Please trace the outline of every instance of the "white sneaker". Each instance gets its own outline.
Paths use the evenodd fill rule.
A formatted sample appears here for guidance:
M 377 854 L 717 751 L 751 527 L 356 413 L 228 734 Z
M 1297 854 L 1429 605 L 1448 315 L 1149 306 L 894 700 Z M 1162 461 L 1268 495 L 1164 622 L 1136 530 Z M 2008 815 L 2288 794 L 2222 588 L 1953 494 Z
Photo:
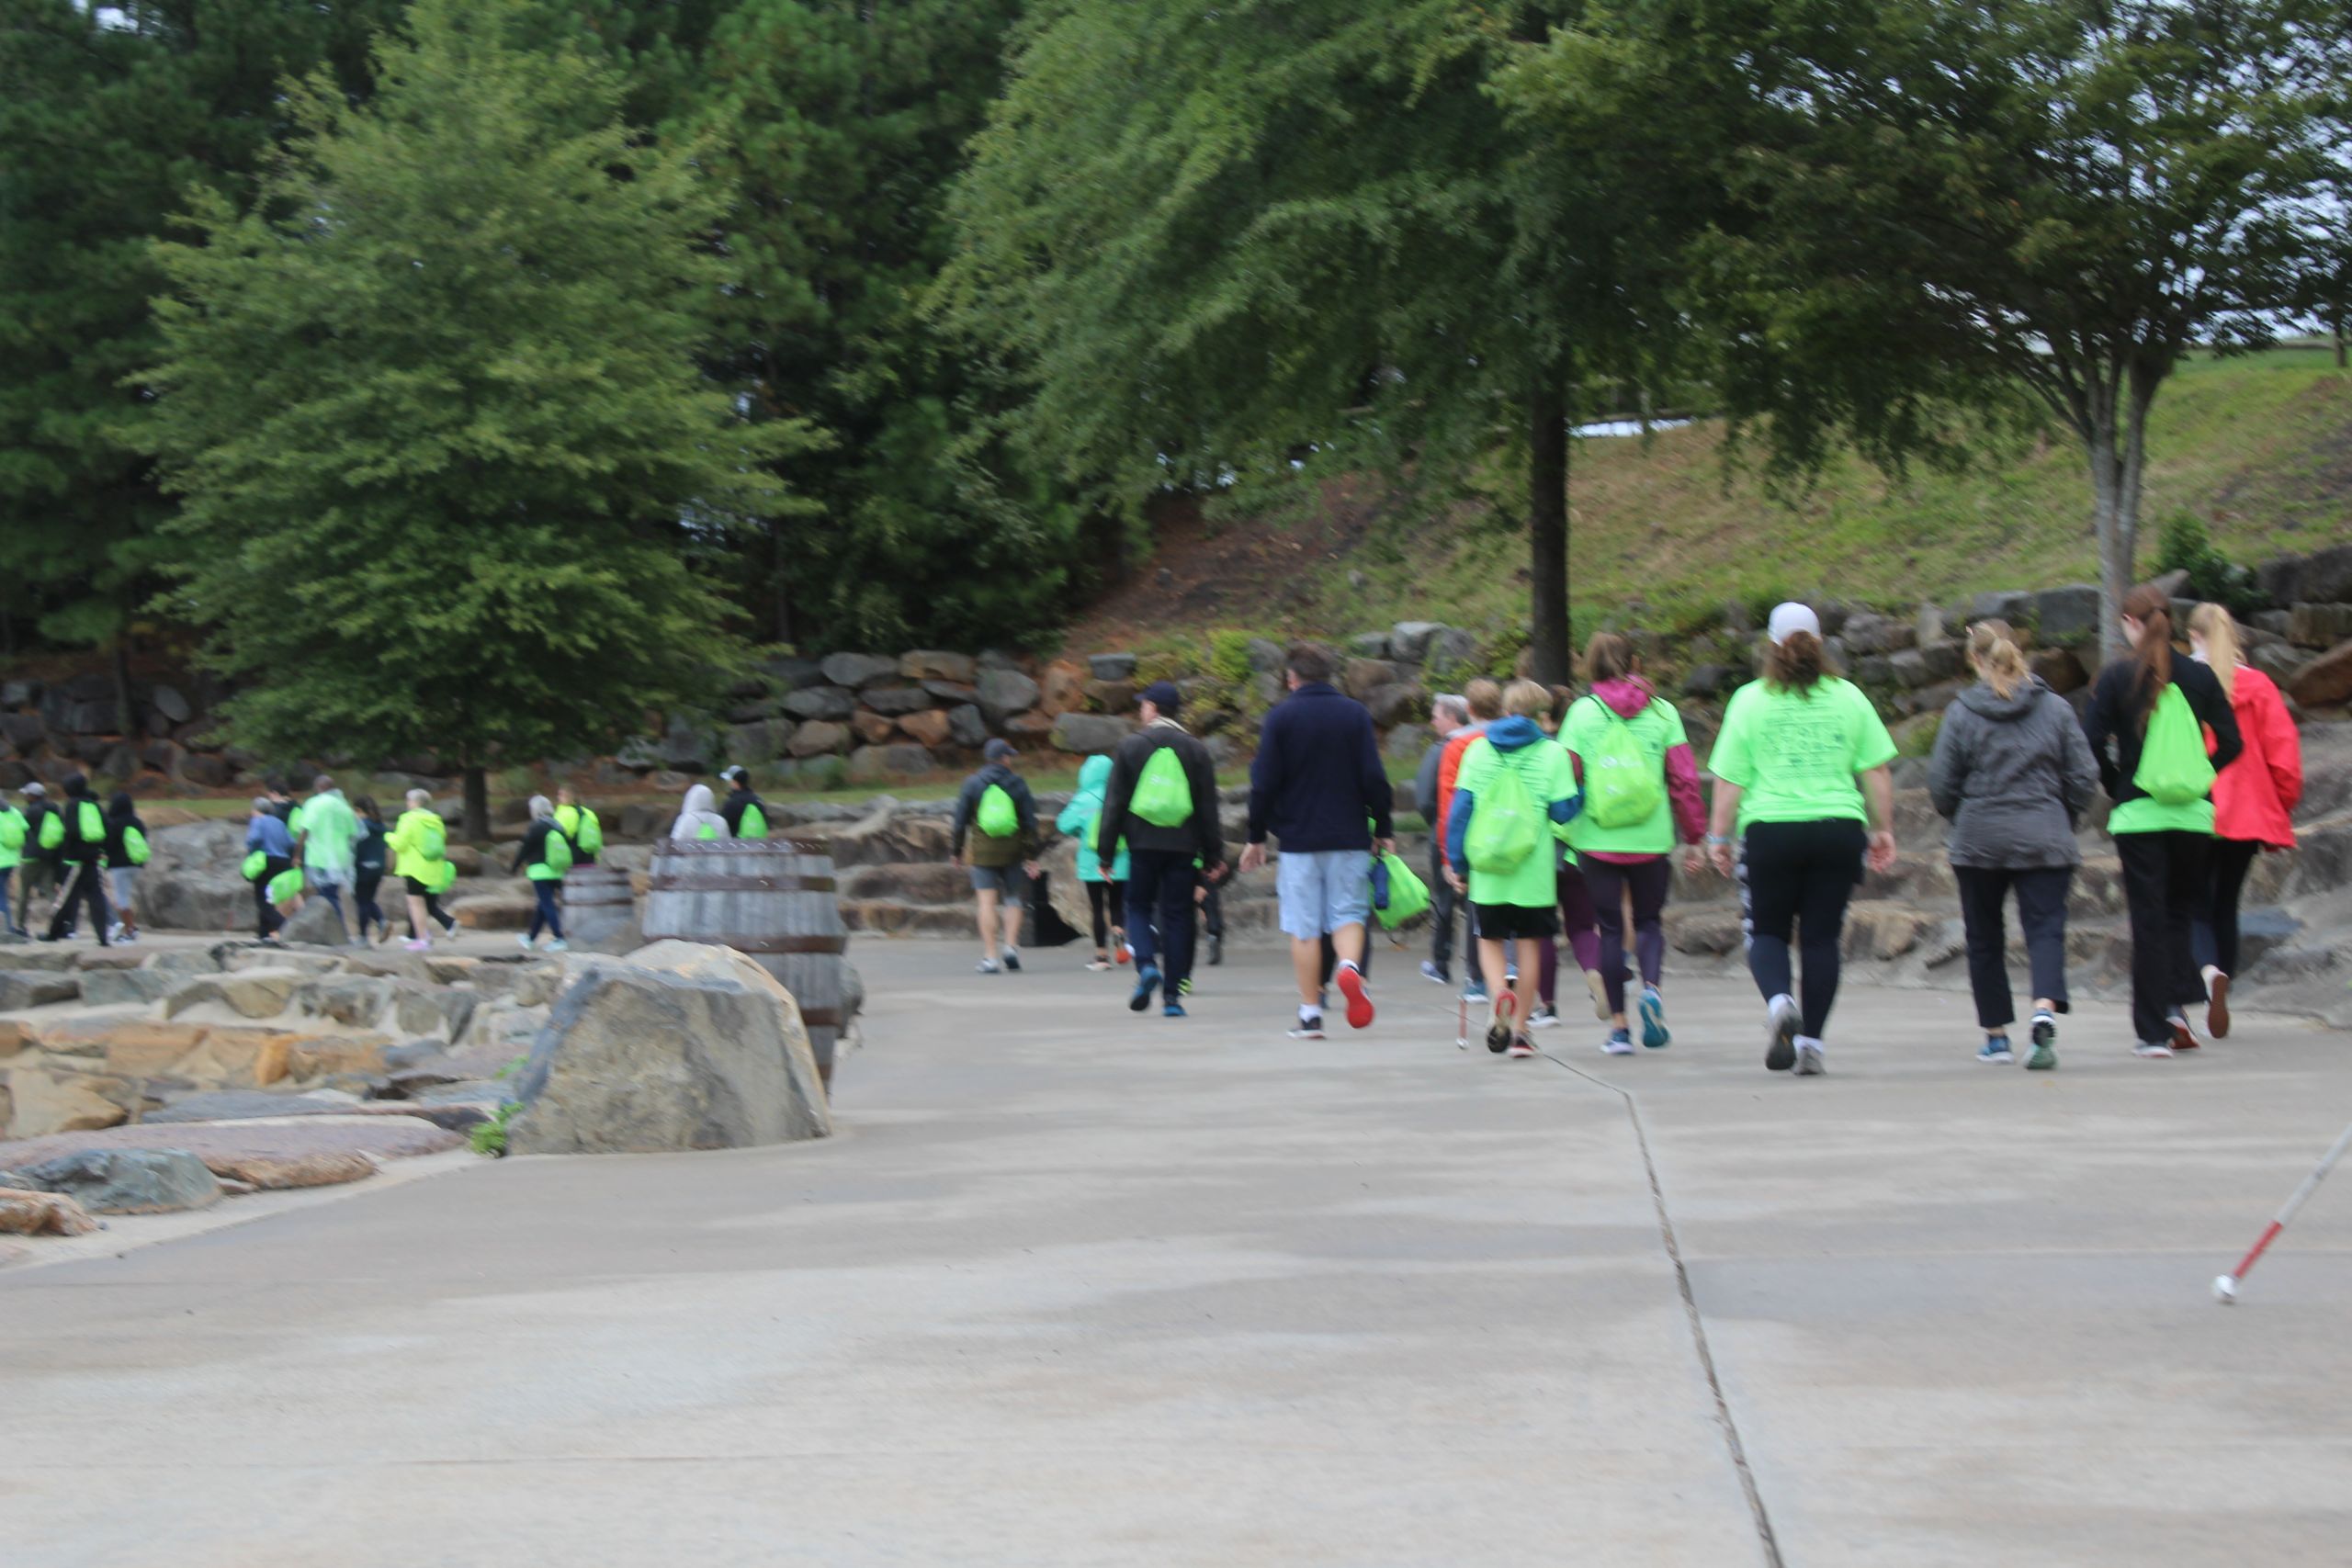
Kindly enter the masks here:
M 2168 1042 L 2143 1042 L 2133 1045 L 2132 1054 L 2138 1057 L 2169 1059 L 2176 1054 Z
M 1001 972 L 1001 965 L 998 960 L 991 958 L 983 958 L 976 966 L 976 972 L 984 975 L 993 975 Z
M 1795 1076 L 1822 1076 L 1825 1071 L 1824 1052 L 1818 1043 L 1800 1041 L 1796 1051 Z
M 562 939 L 556 939 L 549 942 L 548 951 L 557 953 L 569 952 L 569 947 L 568 942 Z
M 521 950 L 527 952 L 531 951 L 534 944 L 532 939 L 526 934 L 518 933 L 516 939 L 518 946 Z
M 1600 1043 L 1602 1053 L 1613 1056 L 1633 1055 L 1634 1048 L 1632 1039 L 1612 1031 Z
M 1607 1001 L 1605 979 L 1600 970 L 1586 970 L 1584 975 L 1598 1020 L 1606 1023 L 1612 1018 L 1613 1014 Z

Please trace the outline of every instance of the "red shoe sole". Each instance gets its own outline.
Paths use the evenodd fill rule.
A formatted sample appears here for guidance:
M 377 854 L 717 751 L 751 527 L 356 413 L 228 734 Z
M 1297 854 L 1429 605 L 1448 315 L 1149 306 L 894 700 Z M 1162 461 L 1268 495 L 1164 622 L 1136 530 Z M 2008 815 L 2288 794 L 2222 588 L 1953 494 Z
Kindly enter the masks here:
M 2185 1022 L 2176 1021 L 2171 1023 L 2172 1046 L 2176 1053 L 2196 1050 L 2199 1048 L 2199 1043 L 2193 1032 Z
M 1347 1000 L 1346 1017 L 1351 1027 L 1360 1030 L 1369 1026 L 1374 1021 L 1375 1013 L 1374 1005 L 1366 994 L 1360 972 L 1354 968 L 1342 966 L 1336 976 L 1336 984 Z
M 2216 1040 L 2227 1038 L 2231 1028 L 2231 1018 L 2228 1006 L 2230 977 L 2225 975 L 2218 975 L 2211 986 L 2208 1010 L 2208 1033 Z

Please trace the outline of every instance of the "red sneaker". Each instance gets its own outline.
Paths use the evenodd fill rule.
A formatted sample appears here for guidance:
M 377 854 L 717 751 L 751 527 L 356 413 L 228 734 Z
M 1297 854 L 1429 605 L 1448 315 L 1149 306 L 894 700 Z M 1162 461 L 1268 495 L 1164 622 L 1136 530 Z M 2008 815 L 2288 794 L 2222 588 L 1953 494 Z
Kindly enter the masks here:
M 1369 1026 L 1374 1020 L 1374 1007 L 1367 994 L 1363 979 L 1359 969 L 1352 964 L 1341 964 L 1337 972 L 1334 981 L 1347 1001 L 1346 1017 L 1351 1027 L 1360 1030 Z

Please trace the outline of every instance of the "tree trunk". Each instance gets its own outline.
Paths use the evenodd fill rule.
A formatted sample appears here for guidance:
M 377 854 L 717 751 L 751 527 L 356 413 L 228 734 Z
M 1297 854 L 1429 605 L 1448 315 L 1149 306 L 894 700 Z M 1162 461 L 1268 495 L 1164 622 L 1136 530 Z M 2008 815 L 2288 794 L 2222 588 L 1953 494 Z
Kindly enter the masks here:
M 1569 456 L 1564 401 L 1556 379 L 1540 379 L 1530 400 L 1530 541 L 1532 578 L 1530 648 L 1533 678 L 1548 684 L 1565 684 L 1571 679 L 1568 487 Z
M 128 643 L 129 633 L 126 615 L 124 625 L 118 628 L 112 646 L 112 673 L 114 678 L 118 724 L 126 741 L 136 746 L 141 739 L 140 720 L 133 697 Z
M 2092 433 L 2085 443 L 2094 493 L 2094 521 L 2100 571 L 2100 612 L 2099 640 L 2103 662 L 2111 661 L 2124 650 L 2119 620 L 2121 603 L 2132 587 L 2132 565 L 2130 551 L 2119 529 L 2122 498 L 2121 463 L 2115 438 L 2112 405 L 2094 413 Z
M 462 832 L 469 840 L 479 842 L 489 840 L 491 829 L 487 773 L 485 766 L 469 762 L 463 769 L 463 811 Z
M 770 592 L 772 612 L 771 640 L 782 644 L 790 644 L 794 640 L 790 607 L 786 544 L 783 534 L 784 524 L 780 521 L 770 525 L 769 535 L 771 550 Z
M 2333 325 L 2333 333 L 2335 368 L 2347 369 L 2347 344 L 2346 324 L 2345 319 L 2339 314 Z

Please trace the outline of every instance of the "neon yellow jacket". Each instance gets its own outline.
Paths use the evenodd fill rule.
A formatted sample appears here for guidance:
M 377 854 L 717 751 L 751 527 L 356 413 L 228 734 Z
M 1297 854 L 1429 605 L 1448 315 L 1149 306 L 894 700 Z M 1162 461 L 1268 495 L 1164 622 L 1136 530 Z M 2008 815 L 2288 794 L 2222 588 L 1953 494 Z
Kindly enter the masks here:
M 433 873 L 435 863 L 425 858 L 423 850 L 430 840 L 427 821 L 438 824 L 437 815 L 420 807 L 402 812 L 386 842 L 395 857 L 393 874 L 398 876 L 425 879 Z

